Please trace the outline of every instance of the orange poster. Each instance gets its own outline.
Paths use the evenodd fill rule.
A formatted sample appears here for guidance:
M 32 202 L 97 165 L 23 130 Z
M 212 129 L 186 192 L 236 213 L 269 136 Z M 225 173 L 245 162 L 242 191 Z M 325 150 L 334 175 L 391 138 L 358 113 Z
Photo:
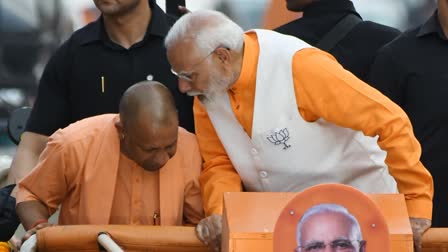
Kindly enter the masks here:
M 355 252 L 390 251 L 389 231 L 384 217 L 375 202 L 365 194 L 350 186 L 339 184 L 323 184 L 308 188 L 294 197 L 281 212 L 274 228 L 273 240 L 274 252 L 318 252 L 322 251 Z

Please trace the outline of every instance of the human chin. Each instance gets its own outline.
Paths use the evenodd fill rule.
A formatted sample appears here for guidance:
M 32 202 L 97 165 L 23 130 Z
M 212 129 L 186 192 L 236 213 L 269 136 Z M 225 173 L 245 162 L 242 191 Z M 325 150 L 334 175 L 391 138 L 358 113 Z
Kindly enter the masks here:
M 144 170 L 151 172 L 155 172 L 161 169 L 164 165 L 156 164 L 153 163 L 149 164 L 144 164 L 140 166 L 142 166 Z

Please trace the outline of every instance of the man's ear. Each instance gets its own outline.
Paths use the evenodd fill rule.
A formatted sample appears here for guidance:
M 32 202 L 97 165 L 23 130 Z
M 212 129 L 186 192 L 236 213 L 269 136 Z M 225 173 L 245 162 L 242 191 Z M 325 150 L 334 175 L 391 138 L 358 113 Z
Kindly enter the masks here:
M 124 133 L 124 127 L 120 118 L 118 118 L 115 122 L 115 126 L 119 134 L 120 139 L 123 139 Z
M 228 48 L 220 47 L 215 50 L 215 54 L 217 55 L 219 60 L 223 63 L 231 64 L 230 63 L 231 55 L 231 51 Z

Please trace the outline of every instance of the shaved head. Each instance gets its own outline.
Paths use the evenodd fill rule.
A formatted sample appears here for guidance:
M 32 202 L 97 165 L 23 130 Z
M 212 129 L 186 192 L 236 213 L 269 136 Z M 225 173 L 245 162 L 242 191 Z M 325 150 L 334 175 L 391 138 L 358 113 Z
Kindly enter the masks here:
M 165 86 L 158 82 L 152 81 L 144 81 L 135 84 L 126 90 L 121 99 L 119 108 L 120 116 L 120 120 L 115 124 L 118 130 L 121 142 L 120 147 L 122 152 L 129 158 L 133 160 L 147 171 L 156 171 L 164 166 L 167 161 L 176 153 L 178 133 L 178 118 L 175 103 L 170 91 Z
M 173 120 L 177 120 L 177 113 L 174 100 L 168 88 L 167 88 L 161 83 L 154 81 L 143 81 L 135 84 L 126 90 L 121 99 L 119 109 L 121 119 L 125 127 L 127 126 L 131 127 L 140 122 L 149 123 L 154 127 L 162 127 L 167 125 L 173 123 Z

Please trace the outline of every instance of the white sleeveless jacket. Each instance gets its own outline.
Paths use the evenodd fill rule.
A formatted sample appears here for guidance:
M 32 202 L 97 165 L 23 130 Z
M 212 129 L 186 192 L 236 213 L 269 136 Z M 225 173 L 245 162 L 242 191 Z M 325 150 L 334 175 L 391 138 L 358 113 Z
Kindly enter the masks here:
M 304 120 L 299 113 L 295 95 L 292 73 L 292 58 L 297 51 L 311 46 L 301 40 L 294 37 L 266 30 L 251 30 L 257 34 L 260 52 L 258 61 L 252 133 L 252 139 L 248 136 L 233 114 L 227 94 L 217 98 L 212 102 L 204 104 L 213 125 L 232 163 L 242 179 L 245 189 L 249 191 L 300 191 L 308 187 L 322 183 L 341 183 L 353 186 L 367 193 L 394 193 L 398 191 L 394 178 L 390 175 L 384 161 L 387 154 L 378 147 L 377 138 L 367 137 L 361 132 L 337 126 L 322 119 L 311 123 Z

